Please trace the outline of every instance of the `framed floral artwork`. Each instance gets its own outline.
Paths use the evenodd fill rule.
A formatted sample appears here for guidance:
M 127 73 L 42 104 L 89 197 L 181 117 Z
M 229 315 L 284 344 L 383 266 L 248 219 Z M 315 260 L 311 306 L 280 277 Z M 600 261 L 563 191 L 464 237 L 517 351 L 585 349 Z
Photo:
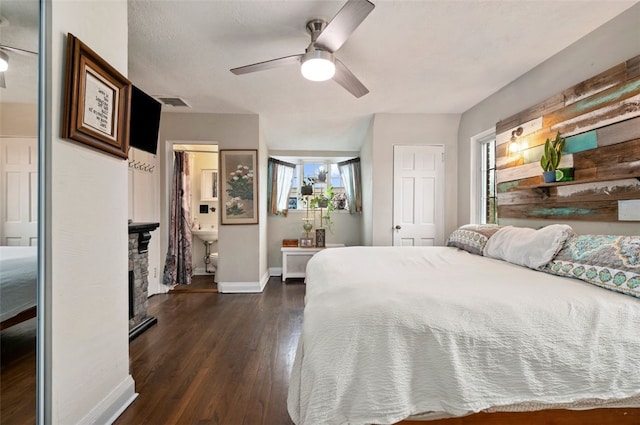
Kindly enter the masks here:
M 257 150 L 241 150 L 221 149 L 219 153 L 219 165 L 221 189 L 219 195 L 221 202 L 221 225 L 238 224 L 258 224 L 258 191 L 257 168 Z

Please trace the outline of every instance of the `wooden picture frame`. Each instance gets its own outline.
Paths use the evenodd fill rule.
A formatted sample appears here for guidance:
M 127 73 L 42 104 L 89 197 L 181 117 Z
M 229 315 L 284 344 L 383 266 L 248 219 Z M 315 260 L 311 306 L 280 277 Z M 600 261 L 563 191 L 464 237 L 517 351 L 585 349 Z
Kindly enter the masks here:
M 315 230 L 316 237 L 315 240 L 315 246 L 318 248 L 325 248 L 326 246 L 326 229 L 322 228 L 320 228 Z
M 201 201 L 217 201 L 219 196 L 218 190 L 219 186 L 218 179 L 218 170 L 208 169 L 201 169 L 201 185 L 200 189 L 201 193 Z
M 305 248 L 313 248 L 314 246 L 314 242 L 313 238 L 310 238 L 304 237 L 299 239 L 300 243 L 300 247 Z
M 220 149 L 219 154 L 220 186 L 219 198 L 222 202 L 221 207 L 221 225 L 240 224 L 258 224 L 258 199 L 257 150 L 245 149 Z
M 131 82 L 70 32 L 67 37 L 64 109 L 62 127 L 62 137 L 80 142 L 123 159 L 128 158 Z

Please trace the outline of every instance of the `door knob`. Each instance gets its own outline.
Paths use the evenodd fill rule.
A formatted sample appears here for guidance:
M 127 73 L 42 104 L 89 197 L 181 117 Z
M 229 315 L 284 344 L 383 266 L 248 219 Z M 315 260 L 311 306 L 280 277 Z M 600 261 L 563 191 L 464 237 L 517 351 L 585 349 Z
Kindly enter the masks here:
M 400 230 L 401 228 L 401 226 L 400 225 L 396 225 L 395 228 L 396 230 Z

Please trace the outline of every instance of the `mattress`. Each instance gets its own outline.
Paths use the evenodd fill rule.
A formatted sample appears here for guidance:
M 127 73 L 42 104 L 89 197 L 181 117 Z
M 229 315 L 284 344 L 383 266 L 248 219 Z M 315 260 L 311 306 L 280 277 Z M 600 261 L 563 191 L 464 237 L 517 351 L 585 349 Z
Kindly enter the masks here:
M 4 321 L 15 316 L 23 311 L 35 306 L 37 301 L 37 247 L 28 247 L 0 246 L 0 321 Z
M 640 393 L 640 300 L 572 279 L 555 276 L 449 247 L 351 247 L 326 250 L 315 255 L 308 263 L 303 327 L 291 375 L 288 400 L 289 414 L 296 424 L 342 424 L 393 423 L 414 415 L 433 412 L 438 416 L 460 416 L 501 406 L 535 406 L 564 405 L 592 401 L 636 400 Z

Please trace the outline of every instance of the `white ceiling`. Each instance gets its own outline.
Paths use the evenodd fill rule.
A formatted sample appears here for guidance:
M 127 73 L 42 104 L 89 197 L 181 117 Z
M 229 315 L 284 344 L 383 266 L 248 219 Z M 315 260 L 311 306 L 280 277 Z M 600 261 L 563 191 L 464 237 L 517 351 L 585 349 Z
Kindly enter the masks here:
M 305 30 L 306 21 L 315 18 L 330 20 L 346 1 L 141 1 L 129 2 L 129 79 L 151 95 L 171 95 L 183 98 L 198 112 L 231 113 L 258 113 L 266 142 L 271 149 L 295 149 L 358 150 L 374 113 L 461 113 L 631 6 L 635 2 L 613 1 L 413 1 L 374 0 L 375 9 L 335 55 L 369 88 L 371 92 L 358 100 L 333 81 L 317 83 L 304 80 L 296 66 L 237 76 L 229 72 L 230 68 L 303 52 L 310 40 Z
M 369 88 L 371 92 L 358 100 L 333 81 L 316 83 L 305 80 L 296 66 L 237 76 L 229 72 L 230 68 L 303 52 L 310 40 L 304 25 L 312 18 L 332 19 L 346 1 L 256 0 L 241 1 L 165 0 L 129 0 L 129 80 L 149 94 L 182 97 L 193 107 L 187 112 L 234 113 L 258 113 L 266 142 L 273 150 L 358 150 L 374 113 L 462 113 L 529 70 L 633 5 L 635 1 L 485 1 L 475 0 L 406 1 L 372 0 L 376 8 L 335 55 Z M 9 18 L 10 26 L 0 26 L 0 42 L 34 51 L 37 47 L 37 13 L 37 2 L 29 0 L 0 0 L 0 15 Z M 23 95 L 13 94 L 13 88 L 30 85 L 18 81 L 7 72 L 7 89 L 0 89 L 0 102 L 19 101 Z M 37 74 L 23 68 L 19 73 L 28 77 L 34 88 Z M 29 59 L 33 70 L 36 65 L 34 59 L 13 55 L 11 63 Z M 165 111 L 184 110 L 164 106 Z
M 34 0 L 0 0 L 0 44 L 37 53 L 38 49 L 38 2 Z M 37 103 L 38 66 L 37 54 L 22 54 L 9 52 L 9 68 L 5 73 L 6 88 L 0 88 L 0 103 Z

